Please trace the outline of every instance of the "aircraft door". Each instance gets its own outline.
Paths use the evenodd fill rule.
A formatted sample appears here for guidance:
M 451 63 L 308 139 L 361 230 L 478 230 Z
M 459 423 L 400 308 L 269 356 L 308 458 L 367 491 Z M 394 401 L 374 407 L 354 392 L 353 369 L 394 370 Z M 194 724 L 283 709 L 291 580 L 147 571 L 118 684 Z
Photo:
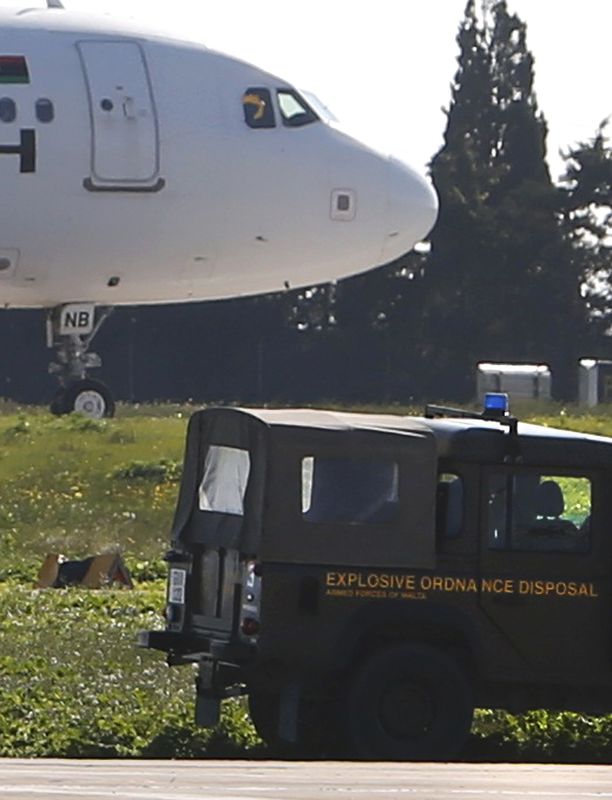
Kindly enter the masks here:
M 139 43 L 124 41 L 82 41 L 77 44 L 85 76 L 88 93 L 92 131 L 91 174 L 85 181 L 86 188 L 99 191 L 124 189 L 147 191 L 159 189 L 164 185 L 159 179 L 159 146 L 158 123 L 154 99 L 144 53 Z

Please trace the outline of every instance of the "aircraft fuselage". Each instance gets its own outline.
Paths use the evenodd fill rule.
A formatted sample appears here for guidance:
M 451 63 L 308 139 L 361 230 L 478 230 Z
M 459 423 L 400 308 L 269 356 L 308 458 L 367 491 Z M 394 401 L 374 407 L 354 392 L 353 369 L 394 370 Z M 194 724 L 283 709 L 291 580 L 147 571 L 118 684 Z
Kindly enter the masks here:
M 176 41 L 104 17 L 92 18 L 57 9 L 0 12 L 0 184 L 3 188 L 0 221 L 0 303 L 6 306 L 49 307 L 82 300 L 104 305 L 176 302 L 262 293 L 340 278 L 392 260 L 425 236 L 436 218 L 436 199 L 428 184 L 405 165 L 374 151 L 325 122 L 304 102 L 305 110 L 316 118 L 299 117 L 302 98 L 287 82 L 247 64 L 192 43 Z

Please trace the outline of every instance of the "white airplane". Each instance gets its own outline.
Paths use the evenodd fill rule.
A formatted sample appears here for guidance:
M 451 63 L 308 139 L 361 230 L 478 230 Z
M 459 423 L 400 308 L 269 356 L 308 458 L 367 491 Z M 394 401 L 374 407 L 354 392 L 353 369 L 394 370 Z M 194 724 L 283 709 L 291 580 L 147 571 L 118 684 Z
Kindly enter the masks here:
M 429 184 L 399 160 L 379 154 L 338 129 L 317 102 L 280 78 L 198 44 L 179 41 L 127 21 L 70 12 L 57 0 L 47 0 L 48 8 L 0 9 L 0 302 L 7 308 L 47 308 L 47 339 L 58 360 L 49 367 L 61 383 L 51 408 L 58 414 L 77 410 L 96 417 L 113 415 L 114 403 L 107 386 L 86 376 L 101 360 L 87 348 L 112 306 L 209 300 L 270 292 L 331 281 L 386 263 L 408 251 L 429 232 L 437 215 L 437 199 Z

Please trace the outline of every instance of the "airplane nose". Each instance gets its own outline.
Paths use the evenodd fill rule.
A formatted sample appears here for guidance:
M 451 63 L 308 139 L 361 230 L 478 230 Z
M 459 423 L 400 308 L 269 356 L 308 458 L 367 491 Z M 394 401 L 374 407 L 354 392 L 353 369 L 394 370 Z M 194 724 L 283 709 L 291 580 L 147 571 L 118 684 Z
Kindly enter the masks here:
M 385 259 L 389 261 L 402 255 L 407 252 L 427 235 L 436 221 L 438 210 L 438 198 L 430 183 L 407 165 L 397 159 L 389 157 L 387 168 L 387 206 L 385 239 L 383 249 Z

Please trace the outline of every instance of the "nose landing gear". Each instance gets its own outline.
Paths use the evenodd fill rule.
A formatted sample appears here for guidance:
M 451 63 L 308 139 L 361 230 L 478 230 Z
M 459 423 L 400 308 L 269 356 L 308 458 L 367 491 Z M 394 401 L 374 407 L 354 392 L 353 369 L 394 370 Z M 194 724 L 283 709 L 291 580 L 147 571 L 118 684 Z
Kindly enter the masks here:
M 95 419 L 114 416 L 115 403 L 109 389 L 104 383 L 87 377 L 87 370 L 101 366 L 101 359 L 99 355 L 88 350 L 92 340 L 112 311 L 112 307 L 101 308 L 97 321 L 95 321 L 95 307 L 91 304 L 69 304 L 50 309 L 47 319 L 47 346 L 55 350 L 57 360 L 49 365 L 49 372 L 57 376 L 60 385 L 50 405 L 51 412 L 58 415 L 68 414 L 74 411 Z

